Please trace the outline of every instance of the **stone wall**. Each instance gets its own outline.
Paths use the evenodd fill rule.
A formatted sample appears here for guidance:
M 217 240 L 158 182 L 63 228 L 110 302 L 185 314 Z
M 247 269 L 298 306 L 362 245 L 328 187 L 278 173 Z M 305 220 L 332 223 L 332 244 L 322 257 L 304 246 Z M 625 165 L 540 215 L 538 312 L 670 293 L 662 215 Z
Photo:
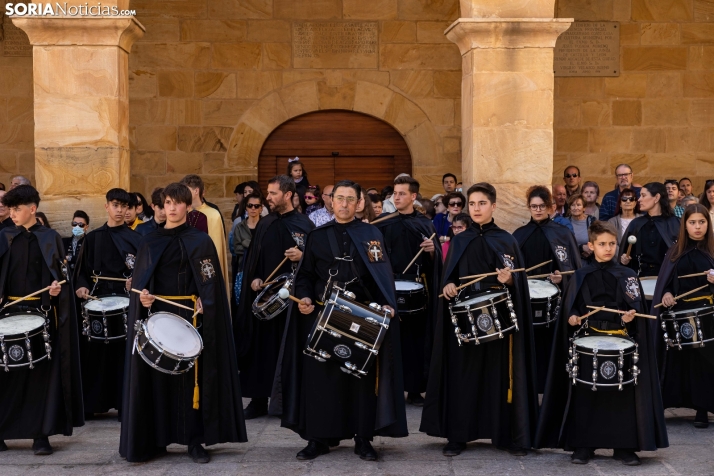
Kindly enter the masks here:
M 580 166 L 584 179 L 598 181 L 602 194 L 614 188 L 614 168 L 625 161 L 633 166 L 637 183 L 688 176 L 692 178 L 696 192 L 701 192 L 706 178 L 714 178 L 714 23 L 714 0 L 558 0 L 557 15 L 586 21 L 611 20 L 621 21 L 621 76 L 611 78 L 556 78 L 555 115 L 555 150 L 553 183 L 562 183 L 563 168 L 568 164 Z

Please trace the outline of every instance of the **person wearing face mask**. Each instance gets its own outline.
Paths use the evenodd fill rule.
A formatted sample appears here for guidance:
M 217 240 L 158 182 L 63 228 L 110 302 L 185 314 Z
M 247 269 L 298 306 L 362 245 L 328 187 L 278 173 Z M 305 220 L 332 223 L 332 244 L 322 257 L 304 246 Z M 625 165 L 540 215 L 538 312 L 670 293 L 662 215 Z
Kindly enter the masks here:
M 0 190 L 0 230 L 6 227 L 14 227 L 15 225 L 10 216 L 10 210 L 2 204 L 2 198 L 6 192 L 5 190 Z
M 74 274 L 77 259 L 80 254 L 84 239 L 89 228 L 89 216 L 83 210 L 76 210 L 71 223 L 73 237 L 63 238 L 63 242 L 66 252 L 67 265 L 71 273 Z
M 166 214 L 164 210 L 161 195 L 163 188 L 157 188 L 152 192 L 151 199 L 151 205 L 153 212 L 153 219 L 137 226 L 135 230 L 140 235 L 144 236 L 157 229 L 165 225 L 166 218 Z

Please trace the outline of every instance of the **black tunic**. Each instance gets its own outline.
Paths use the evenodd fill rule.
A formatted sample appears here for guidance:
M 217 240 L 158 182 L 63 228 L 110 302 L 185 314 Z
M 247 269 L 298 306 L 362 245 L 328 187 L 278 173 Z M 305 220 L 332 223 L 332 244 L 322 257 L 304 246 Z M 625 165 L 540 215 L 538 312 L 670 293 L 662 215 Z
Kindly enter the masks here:
M 619 247 L 621 255 L 625 253 L 629 246 L 627 241 L 630 236 L 636 236 L 637 242 L 632 246 L 631 261 L 627 266 L 637 272 L 639 277 L 654 276 L 658 275 L 665 255 L 667 251 L 677 239 L 679 231 L 680 220 L 673 216 L 668 217 L 644 215 L 633 219 L 624 234 Z

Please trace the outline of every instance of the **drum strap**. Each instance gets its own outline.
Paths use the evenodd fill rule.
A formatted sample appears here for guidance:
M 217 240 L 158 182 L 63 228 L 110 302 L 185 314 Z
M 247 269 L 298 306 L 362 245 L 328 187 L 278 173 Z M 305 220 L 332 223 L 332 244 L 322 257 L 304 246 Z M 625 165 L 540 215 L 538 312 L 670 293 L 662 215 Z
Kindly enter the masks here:
M 630 334 L 628 334 L 626 329 L 612 330 L 603 330 L 596 328 L 592 326 L 589 326 L 590 329 L 595 332 L 602 333 L 600 334 L 615 335 L 627 336 Z
M 507 397 L 507 403 L 512 403 L 513 391 L 513 337 L 512 333 L 509 337 L 509 385 Z
M 694 302 L 698 301 L 707 300 L 708 301 L 710 305 L 714 305 L 714 296 L 710 294 L 711 295 L 706 295 L 687 299 L 683 299 L 683 301 L 688 302 Z
M 8 296 L 8 300 L 13 301 L 15 301 L 21 299 L 21 297 L 12 296 Z M 42 299 L 38 297 L 27 297 L 29 298 L 25 298 L 25 300 L 30 301 L 34 301 Z

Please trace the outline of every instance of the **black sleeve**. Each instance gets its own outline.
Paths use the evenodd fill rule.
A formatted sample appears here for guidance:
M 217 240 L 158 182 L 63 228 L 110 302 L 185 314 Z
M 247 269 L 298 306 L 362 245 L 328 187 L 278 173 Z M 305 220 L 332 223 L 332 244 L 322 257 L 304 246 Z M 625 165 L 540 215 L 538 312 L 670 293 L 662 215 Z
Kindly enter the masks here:
M 95 234 L 91 233 L 85 237 L 84 243 L 80 251 L 79 257 L 77 258 L 75 290 L 84 287 L 91 290 L 93 286 L 91 275 L 92 267 L 92 252 L 94 245 L 94 240 Z
M 315 271 L 315 253 L 312 245 L 313 239 L 309 236 L 307 240 L 300 265 L 295 280 L 295 289 L 294 294 L 299 299 L 308 297 L 315 303 L 314 283 L 318 281 L 319 279 Z

